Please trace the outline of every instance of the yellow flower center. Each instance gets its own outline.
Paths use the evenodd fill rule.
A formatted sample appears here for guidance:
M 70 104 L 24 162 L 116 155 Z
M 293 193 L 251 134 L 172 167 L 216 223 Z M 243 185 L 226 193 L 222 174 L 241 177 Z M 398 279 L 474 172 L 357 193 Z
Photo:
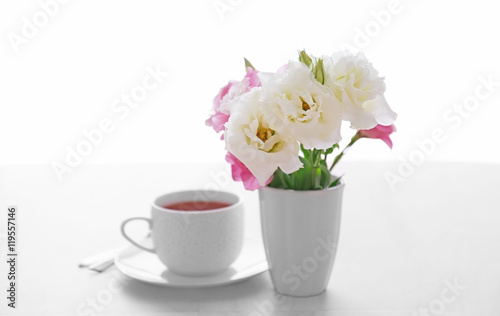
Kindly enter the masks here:
M 275 132 L 271 129 L 269 128 L 259 127 L 257 130 L 256 136 L 265 143 Z
M 311 107 L 310 106 L 301 96 L 300 99 L 302 102 L 302 108 L 305 112 L 306 111 L 310 110 Z

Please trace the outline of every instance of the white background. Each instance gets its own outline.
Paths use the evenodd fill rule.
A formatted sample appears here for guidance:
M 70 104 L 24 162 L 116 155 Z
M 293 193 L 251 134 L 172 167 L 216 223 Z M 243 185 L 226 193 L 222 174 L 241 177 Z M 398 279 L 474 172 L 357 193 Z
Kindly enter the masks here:
M 222 162 L 225 154 L 223 142 L 204 124 L 218 90 L 231 79 L 238 80 L 244 76 L 243 57 L 248 58 L 258 70 L 273 71 L 297 55 L 297 51 L 304 48 L 313 55 L 327 55 L 339 50 L 345 44 L 360 48 L 386 79 L 386 98 L 399 115 L 392 153 L 381 141 L 362 140 L 349 154 L 347 159 L 409 159 L 419 147 L 414 143 L 431 137 L 433 130 L 440 127 L 444 132 L 447 140 L 425 154 L 425 159 L 492 162 L 500 162 L 496 127 L 500 116 L 498 87 L 460 122 L 454 125 L 444 119 L 445 113 L 474 93 L 481 77 L 500 82 L 498 33 L 500 22 L 494 2 L 484 0 L 456 1 L 403 0 L 399 1 L 273 1 L 256 0 L 126 1 L 71 1 L 59 5 L 53 16 L 45 21 L 41 1 L 3 1 L 0 6 L 0 164 L 64 162 L 69 148 L 75 148 L 84 138 L 83 131 L 97 128 L 102 119 L 111 119 L 114 129 L 83 159 L 82 164 L 145 162 Z M 169 76 L 123 119 L 111 109 L 113 102 L 140 84 L 147 73 L 146 69 L 158 65 Z M 14 36 L 21 36 L 27 22 L 38 18 L 37 32 L 18 45 L 11 43 Z M 378 23 L 375 16 L 391 7 L 394 12 Z M 348 140 L 352 132 L 346 127 L 343 137 Z
M 379 140 L 363 140 L 347 155 L 346 160 L 396 160 L 421 157 L 425 160 L 491 162 L 500 163 L 498 136 L 500 86 L 455 126 L 444 119 L 445 112 L 473 97 L 482 77 L 500 82 L 499 12 L 494 2 L 483 0 L 467 1 L 393 0 L 339 1 L 199 0 L 183 1 L 151 0 L 125 1 L 70 0 L 63 4 L 23 44 L 13 46 L 11 38 L 19 37 L 33 18 L 45 16 L 40 1 L 0 1 L 0 165 L 23 164 L 0 167 L 0 198 L 20 207 L 22 265 L 19 301 L 23 313 L 72 313 L 86 298 L 95 296 L 107 287 L 111 274 L 92 275 L 75 267 L 83 257 L 116 247 L 122 240 L 116 224 L 125 217 L 147 215 L 147 204 L 155 194 L 207 182 L 209 171 L 204 168 L 206 162 L 223 163 L 225 152 L 218 135 L 205 125 L 215 95 L 229 79 L 240 80 L 244 75 L 243 56 L 261 71 L 274 71 L 304 48 L 314 55 L 330 54 L 361 39 L 364 53 L 386 79 L 388 104 L 399 114 L 392 152 Z M 418 307 L 427 307 L 442 290 L 445 278 L 457 278 L 469 288 L 456 304 L 446 305 L 446 312 L 475 310 L 481 316 L 500 309 L 493 297 L 498 294 L 498 220 L 496 182 L 499 167 L 453 164 L 428 164 L 390 195 L 388 186 L 380 185 L 384 167 L 363 162 L 360 168 L 351 168 L 347 176 L 356 179 L 347 193 L 342 228 L 343 247 L 337 259 L 334 292 L 301 302 L 291 300 L 281 308 L 332 309 L 352 315 L 345 307 L 357 308 L 363 313 L 376 315 L 378 306 L 394 310 L 383 315 L 413 315 Z M 262 275 L 249 283 L 207 292 L 149 288 L 140 284 L 128 287 L 105 310 L 117 314 L 149 310 L 164 311 L 206 308 L 215 311 L 253 308 L 254 299 L 260 302 L 274 295 L 268 275 Z M 73 172 L 75 179 L 60 185 L 50 167 L 53 162 L 65 162 L 67 154 L 85 140 L 84 131 L 98 128 L 100 120 L 110 120 L 114 127 Z M 169 76 L 123 119 L 111 109 L 114 102 L 140 85 L 148 69 L 158 66 Z M 417 143 L 430 138 L 435 129 L 442 129 L 447 139 L 422 154 Z M 121 167 L 121 163 L 174 163 L 175 170 L 142 165 Z M 380 23 L 375 19 L 391 8 L 397 11 Z M 226 5 L 226 12 L 216 11 L 216 5 Z M 52 289 L 59 289 L 62 299 L 55 298 Z M 89 166 L 102 163 L 115 164 L 111 166 Z M 352 136 L 346 127 L 344 138 Z M 245 192 L 255 198 L 257 192 Z M 260 293 L 255 299 L 248 293 Z

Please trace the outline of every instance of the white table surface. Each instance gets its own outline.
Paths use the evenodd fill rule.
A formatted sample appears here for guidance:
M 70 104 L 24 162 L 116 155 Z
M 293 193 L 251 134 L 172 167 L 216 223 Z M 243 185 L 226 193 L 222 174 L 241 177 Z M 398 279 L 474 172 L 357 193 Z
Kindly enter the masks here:
M 149 216 L 149 202 L 157 195 L 174 190 L 210 187 L 214 186 L 240 194 L 245 199 L 246 215 L 246 233 L 253 238 L 260 238 L 258 199 L 257 193 L 244 191 L 241 185 L 225 179 L 227 165 L 81 165 L 62 184 L 58 182 L 50 166 L 0 166 L 1 247 L 0 282 L 0 315 L 292 315 L 379 316 L 445 315 L 499 316 L 500 309 L 500 165 L 426 162 L 392 191 L 384 177 L 386 171 L 397 172 L 398 163 L 364 162 L 343 162 L 341 173 L 345 171 L 346 186 L 339 248 L 328 288 L 324 294 L 308 298 L 281 297 L 274 292 L 268 272 L 236 284 L 204 289 L 184 289 L 164 288 L 141 283 L 123 276 L 114 267 L 101 274 L 77 267 L 80 260 L 88 256 L 127 244 L 119 232 L 119 224 L 123 219 L 133 216 Z M 8 205 L 18 206 L 18 296 L 16 310 L 7 307 L 6 292 L 7 275 L 5 231 Z M 105 295 L 111 286 L 115 290 L 110 297 Z M 88 307 L 91 300 L 96 300 L 95 308 Z M 458 290 L 448 284 L 459 282 Z

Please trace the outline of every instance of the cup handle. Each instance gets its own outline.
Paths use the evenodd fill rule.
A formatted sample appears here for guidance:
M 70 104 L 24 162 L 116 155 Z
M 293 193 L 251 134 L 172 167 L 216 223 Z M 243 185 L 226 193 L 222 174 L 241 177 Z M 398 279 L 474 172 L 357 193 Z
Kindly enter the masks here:
M 143 250 L 153 253 L 155 253 L 155 252 L 154 248 L 149 248 L 142 245 L 133 240 L 126 234 L 125 227 L 130 221 L 137 220 L 143 220 L 148 222 L 150 230 L 152 226 L 152 224 L 151 219 L 143 217 L 135 217 L 127 219 L 121 223 L 121 233 L 124 237 L 127 240 L 135 246 Z

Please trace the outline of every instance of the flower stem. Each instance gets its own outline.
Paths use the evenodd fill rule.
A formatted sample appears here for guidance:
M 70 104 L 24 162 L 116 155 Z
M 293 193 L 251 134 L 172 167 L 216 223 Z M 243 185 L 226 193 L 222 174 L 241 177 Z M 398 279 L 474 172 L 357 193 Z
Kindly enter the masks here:
M 284 189 L 287 189 L 287 185 L 283 175 L 283 171 L 280 169 L 278 169 L 278 175 Z
M 357 132 L 351 139 L 350 143 L 344 148 L 340 154 L 336 156 L 330 168 L 329 169 L 331 172 L 334 167 L 340 160 L 343 156 L 347 149 L 351 147 L 360 137 Z
M 315 150 L 316 154 L 316 155 L 315 159 L 316 158 L 314 162 L 314 167 L 318 167 L 319 166 L 319 162 L 321 158 L 321 152 L 323 151 L 319 150 Z

